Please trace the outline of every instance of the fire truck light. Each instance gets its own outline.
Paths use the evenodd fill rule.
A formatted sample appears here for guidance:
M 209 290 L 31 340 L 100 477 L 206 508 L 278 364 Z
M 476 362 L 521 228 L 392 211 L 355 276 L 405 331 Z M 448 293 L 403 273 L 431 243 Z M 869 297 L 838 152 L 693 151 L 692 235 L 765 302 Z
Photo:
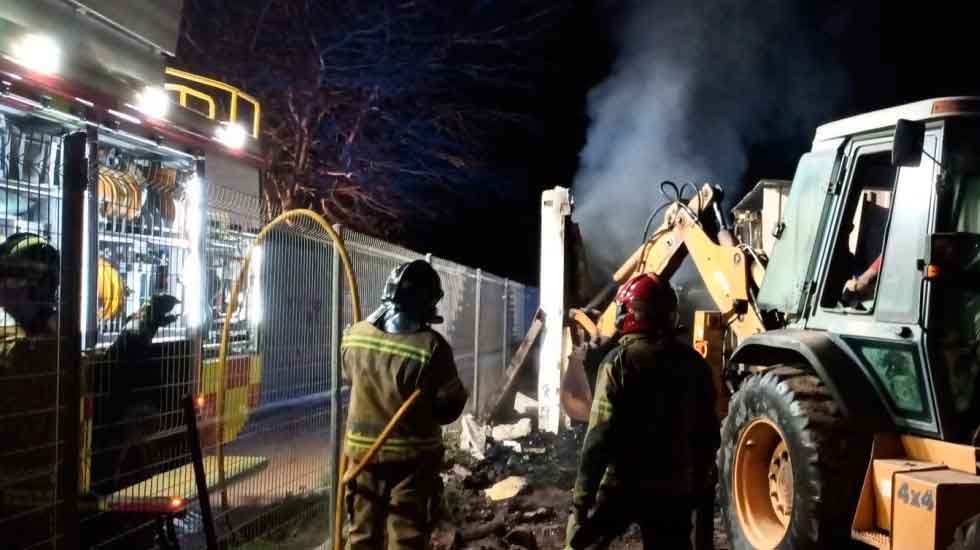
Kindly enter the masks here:
M 46 75 L 53 75 L 59 71 L 61 59 L 61 50 L 57 43 L 49 36 L 38 34 L 29 34 L 12 44 L 11 54 L 14 61 L 30 70 Z
M 146 86 L 143 91 L 137 94 L 136 101 L 136 108 L 148 117 L 158 119 L 162 119 L 167 115 L 170 105 L 169 97 L 165 90 L 159 87 L 153 86 Z
M 170 503 L 172 509 L 178 509 L 182 507 L 184 503 L 184 499 L 179 497 L 173 497 Z
M 206 400 L 204 395 L 199 395 L 196 399 L 196 403 L 198 407 L 199 408 L 203 408 L 205 404 Z
M 237 124 L 230 123 L 220 125 L 215 132 L 215 137 L 219 142 L 228 147 L 234 149 L 242 149 L 245 145 L 247 137 L 247 133 L 243 127 Z

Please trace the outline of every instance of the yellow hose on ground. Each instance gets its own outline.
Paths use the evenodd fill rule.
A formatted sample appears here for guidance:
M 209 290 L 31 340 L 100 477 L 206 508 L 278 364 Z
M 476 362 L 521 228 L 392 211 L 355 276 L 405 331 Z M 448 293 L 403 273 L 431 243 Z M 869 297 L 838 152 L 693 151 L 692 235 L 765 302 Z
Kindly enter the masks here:
M 313 221 L 328 234 L 337 248 L 344 270 L 348 286 L 351 294 L 352 318 L 354 322 L 360 321 L 360 300 L 357 283 L 350 258 L 342 239 L 327 220 L 321 215 L 309 209 L 297 209 L 284 212 L 272 220 L 261 229 L 245 257 L 240 271 L 232 288 L 231 298 L 227 304 L 222 328 L 217 369 L 216 409 L 218 418 L 218 442 L 217 446 L 218 482 L 221 488 L 221 505 L 227 508 L 227 493 L 225 489 L 224 448 L 224 412 L 225 374 L 228 356 L 231 317 L 238 306 L 238 297 L 248 273 L 254 250 L 262 243 L 269 232 L 281 223 L 297 218 L 305 218 Z M 340 474 L 342 476 L 345 462 L 342 458 Z M 342 502 L 342 495 L 338 500 Z

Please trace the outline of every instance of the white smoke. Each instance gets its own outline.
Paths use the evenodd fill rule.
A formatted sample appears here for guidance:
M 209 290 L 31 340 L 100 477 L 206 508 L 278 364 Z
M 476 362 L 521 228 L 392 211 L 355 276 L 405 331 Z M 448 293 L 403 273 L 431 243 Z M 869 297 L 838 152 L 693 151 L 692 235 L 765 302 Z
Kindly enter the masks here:
M 838 74 L 831 64 L 822 61 L 813 45 L 819 36 L 795 2 L 783 0 L 716 0 L 711 2 L 630 0 L 614 32 L 619 39 L 617 59 L 607 79 L 591 91 L 588 98 L 590 126 L 574 184 L 575 218 L 581 225 L 595 281 L 603 281 L 640 244 L 644 222 L 652 209 L 663 202 L 658 184 L 665 179 L 698 184 L 709 181 L 726 189 L 726 208 L 742 193 L 747 147 L 762 137 L 769 139 L 774 135 L 811 134 L 839 96 Z M 793 174 L 771 174 L 770 177 L 788 177 Z

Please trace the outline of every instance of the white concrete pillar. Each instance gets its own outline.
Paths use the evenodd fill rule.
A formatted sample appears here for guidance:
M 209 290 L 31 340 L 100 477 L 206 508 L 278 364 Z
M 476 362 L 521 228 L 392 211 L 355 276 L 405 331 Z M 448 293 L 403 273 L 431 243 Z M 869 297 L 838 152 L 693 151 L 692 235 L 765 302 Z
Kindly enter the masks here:
M 561 414 L 559 395 L 563 348 L 563 330 L 565 314 L 565 221 L 571 213 L 572 200 L 567 188 L 557 187 L 542 193 L 541 222 L 540 306 L 546 316 L 539 350 L 538 397 L 539 430 L 558 433 Z

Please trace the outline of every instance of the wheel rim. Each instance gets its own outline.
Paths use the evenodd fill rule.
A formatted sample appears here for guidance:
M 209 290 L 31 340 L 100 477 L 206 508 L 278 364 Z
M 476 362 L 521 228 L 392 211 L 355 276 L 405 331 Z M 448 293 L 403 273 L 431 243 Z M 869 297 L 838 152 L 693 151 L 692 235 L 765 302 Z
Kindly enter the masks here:
M 781 440 L 771 455 L 769 469 L 769 484 L 770 500 L 777 518 L 784 527 L 788 526 L 792 511 L 793 497 L 793 478 L 792 467 L 785 441 Z
M 751 422 L 744 430 L 739 438 L 733 471 L 733 488 L 736 512 L 743 531 L 751 544 L 757 548 L 774 548 L 783 538 L 786 533 L 792 513 L 793 497 L 793 470 L 785 440 L 776 425 L 767 418 L 760 418 Z

